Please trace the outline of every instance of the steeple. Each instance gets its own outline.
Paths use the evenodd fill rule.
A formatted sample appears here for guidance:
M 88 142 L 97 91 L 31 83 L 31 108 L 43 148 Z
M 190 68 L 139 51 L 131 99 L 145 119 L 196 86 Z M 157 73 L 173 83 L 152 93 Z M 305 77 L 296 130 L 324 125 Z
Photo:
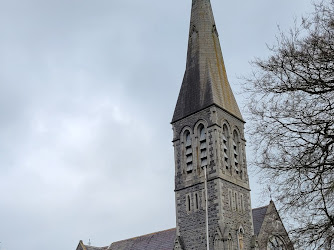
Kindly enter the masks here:
M 192 6 L 187 57 L 186 70 L 172 120 L 174 122 L 194 113 L 199 111 L 212 105 L 216 105 L 239 119 L 243 121 L 240 111 L 228 81 L 216 27 L 212 10 L 210 0 L 192 0 Z

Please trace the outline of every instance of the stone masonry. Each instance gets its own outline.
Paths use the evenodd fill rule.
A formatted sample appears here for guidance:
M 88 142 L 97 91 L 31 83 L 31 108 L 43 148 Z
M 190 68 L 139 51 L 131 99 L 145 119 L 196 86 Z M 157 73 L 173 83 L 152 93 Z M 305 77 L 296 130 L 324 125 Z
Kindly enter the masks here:
M 206 249 L 205 226 L 205 205 L 204 180 L 204 171 L 199 165 L 199 157 L 194 157 L 194 170 L 190 173 L 186 173 L 183 158 L 183 145 L 182 136 L 185 130 L 192 131 L 192 139 L 194 151 L 198 151 L 198 136 L 195 131 L 199 124 L 204 124 L 207 130 L 206 135 L 209 147 L 208 168 L 208 195 L 210 249 L 223 249 L 216 246 L 220 245 L 226 245 L 227 250 L 228 238 L 231 237 L 233 249 L 238 249 L 238 232 L 241 227 L 243 231 L 243 235 L 244 249 L 251 249 L 251 242 L 253 235 L 253 229 L 250 199 L 250 194 L 246 164 L 244 156 L 240 157 L 242 160 L 243 177 L 242 178 L 232 170 L 227 170 L 223 165 L 221 159 L 222 153 L 220 141 L 223 124 L 228 124 L 231 138 L 234 130 L 238 130 L 241 136 L 240 141 L 240 152 L 245 152 L 245 142 L 243 134 L 243 127 L 244 123 L 239 119 L 220 108 L 215 106 L 211 106 L 173 124 L 174 136 L 175 162 L 175 181 L 176 203 L 177 225 L 177 233 L 181 238 L 185 249 Z M 186 196 L 190 194 L 191 204 L 191 208 L 188 212 Z M 198 194 L 200 206 L 196 207 L 195 194 Z M 234 202 L 239 202 L 237 210 L 231 204 Z M 235 192 L 237 195 L 237 201 L 233 201 Z M 232 200 L 230 200 L 229 191 L 232 192 Z
M 210 0 L 193 0 L 190 24 L 187 60 L 185 73 L 172 121 L 174 136 L 173 140 L 175 157 L 175 181 L 177 236 L 184 249 L 206 249 L 206 222 L 204 182 L 204 171 L 207 166 L 208 183 L 208 213 L 210 249 L 251 249 L 252 238 L 254 234 L 250 200 L 250 193 L 245 154 L 244 122 L 228 81 Z

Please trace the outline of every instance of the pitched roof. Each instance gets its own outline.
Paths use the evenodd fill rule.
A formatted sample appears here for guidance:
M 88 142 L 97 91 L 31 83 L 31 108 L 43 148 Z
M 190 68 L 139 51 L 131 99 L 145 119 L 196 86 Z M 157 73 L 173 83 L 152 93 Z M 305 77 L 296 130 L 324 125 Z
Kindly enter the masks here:
M 268 206 L 266 206 L 262 207 L 256 208 L 252 210 L 253 221 L 254 229 L 254 234 L 257 235 L 259 234 L 260 230 L 264 220 L 264 218 L 267 212 Z
M 176 230 L 175 228 L 167 230 L 158 232 L 146 235 L 125 240 L 112 243 L 110 247 L 108 248 L 111 250 L 168 250 L 173 249 L 175 240 Z
M 85 245 L 84 244 L 85 250 L 169 250 L 173 249 L 176 235 L 176 228 L 171 228 L 173 229 L 166 230 L 145 235 L 128 239 L 126 240 L 118 241 L 113 243 L 108 247 L 96 247 Z M 254 231 L 255 235 L 258 235 L 259 233 L 267 211 L 268 206 L 260 207 L 252 210 L 253 217 Z
M 104 247 L 97 247 L 85 245 L 86 250 L 107 250 L 108 248 L 108 246 Z
M 78 245 L 77 250 L 107 250 L 108 248 L 108 246 L 102 247 L 96 247 L 88 245 L 83 244 L 83 243 L 81 240 Z
M 210 0 L 193 0 L 190 25 L 187 60 L 186 68 L 182 84 L 172 120 L 174 122 L 214 104 L 222 108 L 238 118 L 243 120 L 238 106 L 228 81 L 225 67 L 217 31 L 211 6 Z

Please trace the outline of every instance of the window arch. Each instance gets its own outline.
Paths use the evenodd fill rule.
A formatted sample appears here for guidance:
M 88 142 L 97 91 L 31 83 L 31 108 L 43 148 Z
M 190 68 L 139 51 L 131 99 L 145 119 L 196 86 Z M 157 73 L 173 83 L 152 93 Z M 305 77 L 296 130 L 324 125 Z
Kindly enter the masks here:
M 185 151 L 185 155 L 186 171 L 187 173 L 191 173 L 193 170 L 193 158 L 192 141 L 191 134 L 189 130 L 186 130 L 184 133 Z
M 234 130 L 233 135 L 233 155 L 234 167 L 237 174 L 241 173 L 240 172 L 239 161 L 240 149 L 239 140 L 239 136 L 236 130 Z
M 226 124 L 224 124 L 223 126 L 222 139 L 221 137 L 222 151 L 222 155 L 223 163 L 226 169 L 229 169 L 230 167 L 229 161 L 230 163 L 229 154 L 230 154 L 229 149 L 229 132 L 228 128 Z
M 208 165 L 207 152 L 207 145 L 206 134 L 206 130 L 203 124 L 200 124 L 198 127 L 199 146 L 200 150 L 200 166 L 203 167 Z

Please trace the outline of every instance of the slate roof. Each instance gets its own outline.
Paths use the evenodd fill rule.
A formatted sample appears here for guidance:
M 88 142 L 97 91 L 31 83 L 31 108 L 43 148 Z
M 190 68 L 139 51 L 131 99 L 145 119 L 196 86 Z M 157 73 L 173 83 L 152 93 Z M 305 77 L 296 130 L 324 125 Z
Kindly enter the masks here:
M 85 245 L 86 250 L 169 250 L 173 249 L 176 234 L 176 230 L 177 229 L 174 228 L 167 230 L 153 233 L 116 242 L 112 243 L 109 247 L 97 247 L 89 246 Z M 254 228 L 254 232 L 257 236 L 260 231 L 268 206 L 263 206 L 265 207 L 256 208 L 252 210 Z
M 243 119 L 229 83 L 227 76 L 221 49 L 210 0 L 198 0 L 193 2 L 191 14 L 187 59 L 185 73 L 172 119 L 172 123 L 194 113 L 199 111 L 212 105 L 217 105 L 243 121 Z
M 264 220 L 264 218 L 266 214 L 268 206 L 263 206 L 265 207 L 261 207 L 253 209 L 252 212 L 253 219 L 254 231 L 255 235 L 258 235 L 259 233 Z
M 107 250 L 108 248 L 108 246 L 104 247 L 97 247 L 85 245 L 86 250 Z
M 81 240 L 78 245 L 77 250 L 106 250 L 110 247 L 107 246 L 103 247 L 96 247 L 88 245 L 83 244 L 83 243 Z
M 111 250 L 169 250 L 173 249 L 176 232 L 175 228 L 167 230 L 158 232 L 146 235 L 125 240 L 112 243 L 110 247 L 108 248 Z

